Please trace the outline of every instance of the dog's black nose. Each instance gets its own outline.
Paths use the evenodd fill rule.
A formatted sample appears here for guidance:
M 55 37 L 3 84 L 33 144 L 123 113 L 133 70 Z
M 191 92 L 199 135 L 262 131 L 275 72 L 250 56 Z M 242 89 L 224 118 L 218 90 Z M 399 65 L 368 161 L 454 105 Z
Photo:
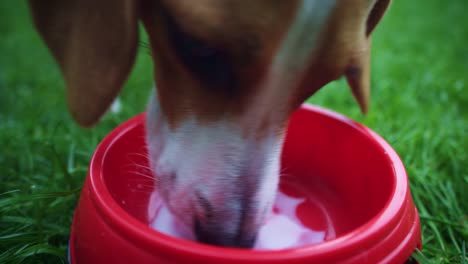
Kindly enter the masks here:
M 220 226 L 207 224 L 208 225 L 202 225 L 199 221 L 195 220 L 194 231 L 197 241 L 202 243 L 226 247 L 247 248 L 251 248 L 254 246 L 256 238 L 256 234 L 246 233 L 241 232 L 236 234 L 232 234 L 227 232 Z

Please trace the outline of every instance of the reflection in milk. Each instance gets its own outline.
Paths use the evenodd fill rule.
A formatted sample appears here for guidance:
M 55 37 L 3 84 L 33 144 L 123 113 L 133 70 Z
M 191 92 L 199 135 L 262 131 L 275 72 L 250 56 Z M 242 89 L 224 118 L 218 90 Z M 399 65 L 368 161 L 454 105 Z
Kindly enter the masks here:
M 319 243 L 325 241 L 325 231 L 315 231 L 303 225 L 296 215 L 296 210 L 299 205 L 304 202 L 305 198 L 293 198 L 279 191 L 274 204 L 274 209 L 266 220 L 265 224 L 260 228 L 254 248 L 258 250 L 274 250 L 283 249 Z M 150 226 L 160 232 L 183 239 L 194 240 L 195 238 L 193 233 L 175 219 L 168 209 L 163 204 L 155 191 L 150 198 L 148 213 L 150 220 Z
M 315 231 L 304 226 L 296 215 L 296 210 L 299 205 L 304 202 L 305 198 L 296 198 L 290 197 L 280 191 L 277 195 L 274 205 L 274 209 L 264 225 L 260 228 L 255 247 L 255 249 L 282 249 L 313 244 L 323 242 L 325 238 L 325 231 Z

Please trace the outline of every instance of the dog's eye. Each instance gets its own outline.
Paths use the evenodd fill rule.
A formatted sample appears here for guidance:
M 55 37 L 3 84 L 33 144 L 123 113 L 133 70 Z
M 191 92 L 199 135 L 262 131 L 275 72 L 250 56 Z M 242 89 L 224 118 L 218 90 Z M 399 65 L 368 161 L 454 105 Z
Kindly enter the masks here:
M 225 91 L 233 90 L 235 83 L 235 79 L 234 68 L 227 51 L 222 48 L 213 46 L 206 42 L 181 31 L 178 26 L 169 19 L 168 20 L 168 28 L 169 38 L 175 52 L 180 60 L 190 72 L 205 85 L 209 86 L 224 87 Z

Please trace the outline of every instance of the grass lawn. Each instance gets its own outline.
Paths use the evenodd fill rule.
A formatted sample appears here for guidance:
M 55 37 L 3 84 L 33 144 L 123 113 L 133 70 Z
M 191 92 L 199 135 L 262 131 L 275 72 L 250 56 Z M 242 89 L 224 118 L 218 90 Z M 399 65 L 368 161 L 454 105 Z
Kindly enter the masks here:
M 369 115 L 362 117 L 343 80 L 331 84 L 313 97 L 310 102 L 338 111 L 367 125 L 385 138 L 396 150 L 404 161 L 410 178 L 412 194 L 421 215 L 423 238 L 423 251 L 413 255 L 421 263 L 468 263 L 467 251 L 468 235 L 468 175 L 467 164 L 468 136 L 468 0 L 413 0 L 409 1 L 394 1 L 389 12 L 374 34 L 372 70 L 372 103 Z M 0 263 L 64 263 L 72 214 L 84 179 L 91 154 L 100 140 L 115 126 L 136 113 L 143 111 L 152 82 L 150 57 L 145 49 L 140 49 L 137 64 L 122 94 L 122 110 L 119 114 L 109 115 L 93 130 L 79 128 L 71 119 L 64 102 L 63 81 L 54 62 L 32 27 L 24 1 L 0 1 Z

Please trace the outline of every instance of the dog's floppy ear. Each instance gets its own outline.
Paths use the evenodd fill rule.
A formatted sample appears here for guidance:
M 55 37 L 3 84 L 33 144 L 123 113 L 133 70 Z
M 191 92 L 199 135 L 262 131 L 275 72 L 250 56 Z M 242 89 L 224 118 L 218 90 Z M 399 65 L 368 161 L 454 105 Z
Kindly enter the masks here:
M 67 89 L 67 99 L 72 116 L 83 126 L 92 126 L 107 109 L 117 95 L 120 89 L 127 78 L 135 59 L 138 39 L 137 12 L 136 1 L 128 0 L 29 0 L 31 11 L 35 25 L 58 63 L 64 76 Z
M 373 0 L 371 1 L 364 1 L 370 3 L 368 14 L 365 25 L 365 34 L 361 40 L 360 47 L 361 51 L 357 56 L 353 57 L 351 62 L 345 73 L 348 83 L 363 113 L 366 113 L 368 108 L 370 93 L 370 58 L 371 46 L 370 35 L 371 33 L 382 17 L 390 2 L 390 0 Z

